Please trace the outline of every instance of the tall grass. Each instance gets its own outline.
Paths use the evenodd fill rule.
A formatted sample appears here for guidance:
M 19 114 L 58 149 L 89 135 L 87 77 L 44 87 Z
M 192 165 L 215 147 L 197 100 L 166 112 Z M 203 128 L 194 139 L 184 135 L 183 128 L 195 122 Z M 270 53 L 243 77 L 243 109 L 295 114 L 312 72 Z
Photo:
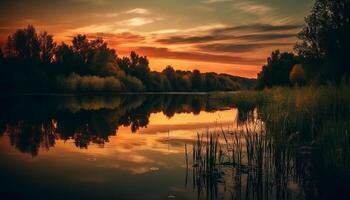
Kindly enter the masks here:
M 193 161 L 196 174 L 205 177 L 210 177 L 212 182 L 223 179 L 227 182 L 228 176 L 221 173 L 228 168 L 233 169 L 235 188 L 231 195 L 237 197 L 242 190 L 254 197 L 263 197 L 268 200 L 271 195 L 277 199 L 288 198 L 294 196 L 288 188 L 291 183 L 296 183 L 302 190 L 297 195 L 306 195 L 302 198 L 318 198 L 323 195 L 327 198 L 341 196 L 346 190 L 346 186 L 350 179 L 350 88 L 346 86 L 325 86 L 316 88 L 311 87 L 297 88 L 276 88 L 260 91 L 250 91 L 237 93 L 231 98 L 237 107 L 242 110 L 257 109 L 258 116 L 254 119 L 231 129 L 225 129 L 221 128 L 220 132 L 208 132 L 201 136 L 199 135 L 193 146 L 194 157 Z M 205 184 L 207 187 L 213 185 L 217 188 L 215 183 Z M 197 181 L 204 180 L 197 177 Z M 201 185 L 196 183 L 197 187 Z

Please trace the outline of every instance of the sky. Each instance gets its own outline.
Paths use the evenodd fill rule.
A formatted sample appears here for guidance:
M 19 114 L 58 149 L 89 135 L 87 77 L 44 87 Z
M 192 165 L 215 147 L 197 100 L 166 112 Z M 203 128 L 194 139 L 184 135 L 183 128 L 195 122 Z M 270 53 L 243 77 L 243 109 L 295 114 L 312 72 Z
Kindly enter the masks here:
M 91 38 L 101 37 L 108 42 L 110 47 L 116 49 L 118 56 L 128 56 L 132 50 L 149 58 L 151 70 L 161 71 L 165 66 L 170 65 L 177 69 L 186 70 L 198 69 L 203 72 L 211 71 L 247 77 L 255 77 L 273 50 L 292 51 L 294 44 L 297 40 L 296 35 L 301 29 L 304 23 L 304 18 L 311 10 L 314 0 L 126 0 L 61 0 L 57 1 L 37 0 L 0 0 L 0 45 L 3 45 L 7 37 L 17 29 L 23 28 L 30 24 L 34 25 L 38 31 L 47 31 L 54 36 L 56 42 L 70 42 L 73 36 L 79 34 L 84 34 Z

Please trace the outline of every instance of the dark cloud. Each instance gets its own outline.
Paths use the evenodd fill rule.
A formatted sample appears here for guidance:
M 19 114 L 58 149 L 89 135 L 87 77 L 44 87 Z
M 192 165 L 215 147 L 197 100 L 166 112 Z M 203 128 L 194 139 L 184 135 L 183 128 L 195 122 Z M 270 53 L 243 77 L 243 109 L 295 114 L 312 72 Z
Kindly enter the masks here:
M 145 37 L 140 35 L 129 32 L 124 32 L 115 34 L 113 33 L 109 33 L 100 32 L 96 33 L 93 33 L 86 35 L 90 38 L 102 38 L 110 41 L 117 42 L 140 42 L 145 40 Z
M 249 41 L 261 41 L 281 39 L 295 37 L 298 28 L 299 29 L 303 26 L 299 25 L 279 25 L 257 24 L 253 25 L 237 26 L 223 28 L 215 29 L 208 34 L 200 36 L 181 35 L 158 39 L 155 41 L 164 44 L 182 44 L 201 43 L 217 41 L 239 39 Z M 240 33 L 240 31 L 249 31 L 244 34 Z M 278 33 L 282 31 L 290 31 L 287 33 Z M 294 33 L 289 33 L 292 31 Z
M 240 64 L 253 65 L 260 64 L 264 62 L 265 62 L 265 57 L 264 59 L 256 58 L 245 58 L 238 56 L 221 55 L 205 53 L 193 52 L 186 52 L 174 51 L 170 50 L 167 48 L 145 47 L 139 47 L 135 49 L 137 53 L 149 56 L 150 57 L 162 58 L 173 59 L 191 60 L 205 62 L 225 63 L 228 64 Z
M 282 34 L 271 33 L 268 33 L 264 34 L 251 34 L 235 36 L 233 35 L 216 35 L 194 36 L 175 36 L 167 38 L 162 38 L 155 41 L 164 44 L 189 44 L 202 43 L 209 42 L 226 40 L 239 39 L 249 41 L 261 41 L 272 40 L 288 38 L 294 37 L 297 35 L 295 34 L 288 34 L 290 33 Z
M 265 33 L 267 34 L 255 34 L 241 35 L 236 37 L 236 39 L 240 39 L 248 41 L 262 41 L 271 40 L 282 39 L 296 37 L 296 34 L 284 33 L 286 34 Z
M 200 43 L 214 41 L 231 39 L 235 38 L 234 36 L 218 35 L 206 35 L 202 36 L 174 36 L 167 38 L 163 38 L 155 41 L 163 44 L 185 44 L 196 43 Z
M 199 49 L 204 51 L 219 52 L 247 52 L 256 50 L 264 48 L 274 47 L 277 46 L 277 47 L 284 46 L 289 46 L 293 44 L 294 43 L 263 43 L 243 44 L 226 44 L 219 43 L 215 44 L 208 44 L 195 46 Z
M 251 25 L 235 26 L 223 28 L 220 28 L 213 31 L 214 34 L 218 34 L 229 33 L 236 31 L 254 31 L 261 32 L 280 31 L 288 31 L 292 30 L 299 29 L 303 26 L 301 25 L 294 24 L 288 25 L 278 25 L 260 24 L 253 24 Z
M 156 42 L 157 42 L 165 44 L 173 44 L 192 43 L 199 43 L 212 41 L 229 39 L 233 37 L 232 36 L 218 35 L 206 35 L 202 36 L 173 36 L 168 38 L 164 38 L 156 40 Z

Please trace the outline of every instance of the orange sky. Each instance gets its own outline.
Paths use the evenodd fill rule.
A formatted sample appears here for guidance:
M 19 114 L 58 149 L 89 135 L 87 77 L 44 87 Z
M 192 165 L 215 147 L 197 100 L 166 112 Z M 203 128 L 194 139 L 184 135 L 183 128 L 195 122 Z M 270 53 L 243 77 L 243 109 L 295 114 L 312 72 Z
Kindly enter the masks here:
M 211 71 L 249 77 L 255 77 L 271 52 L 276 49 L 291 51 L 296 40 L 296 35 L 300 30 L 303 23 L 303 19 L 308 13 L 314 0 L 297 0 L 288 2 L 275 0 L 181 0 L 174 1 L 166 0 L 152 0 L 148 1 L 136 0 L 123 1 L 119 0 L 62 0 L 57 2 L 40 0 L 1 0 L 0 5 L 0 45 L 16 29 L 24 27 L 28 24 L 32 24 L 40 31 L 45 30 L 54 35 L 56 41 L 70 41 L 75 34 L 85 34 L 92 38 L 101 37 L 107 41 L 111 47 L 117 50 L 118 55 L 123 56 L 128 55 L 131 50 L 149 57 L 151 69 L 160 71 L 167 65 L 171 65 L 178 69 L 188 70 L 199 69 L 203 72 Z

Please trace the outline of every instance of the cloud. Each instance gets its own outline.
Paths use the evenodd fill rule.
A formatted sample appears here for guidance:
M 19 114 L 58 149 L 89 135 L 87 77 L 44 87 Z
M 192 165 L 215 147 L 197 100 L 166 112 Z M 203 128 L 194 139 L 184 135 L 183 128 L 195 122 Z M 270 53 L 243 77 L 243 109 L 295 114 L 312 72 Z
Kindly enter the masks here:
M 225 2 L 229 2 L 233 0 L 206 0 L 202 2 L 208 4 L 218 3 Z
M 98 13 L 94 15 L 97 17 L 105 17 L 112 18 L 128 14 L 133 14 L 146 15 L 150 14 L 150 11 L 146 9 L 142 8 L 134 8 L 136 9 L 132 9 L 124 12 L 118 12 L 104 13 L 106 12 L 102 13 Z
M 291 38 L 296 36 L 297 29 L 301 29 L 302 25 L 292 24 L 281 25 L 261 24 L 253 24 L 251 25 L 233 26 L 219 27 L 215 27 L 211 29 L 202 30 L 202 35 L 197 34 L 193 35 L 185 34 L 187 35 L 175 35 L 167 37 L 163 37 L 155 40 L 156 42 L 164 44 L 180 44 L 203 43 L 216 41 L 229 40 L 234 40 L 257 41 L 274 40 L 278 39 Z
M 156 21 L 156 19 L 150 18 L 135 17 L 135 18 L 128 19 L 117 23 L 118 24 L 122 25 L 135 27 L 137 26 L 141 26 L 152 23 L 155 21 Z
M 160 58 L 175 59 L 191 60 L 195 61 L 208 62 L 218 63 L 235 64 L 250 65 L 263 63 L 266 59 L 254 58 L 245 58 L 237 56 L 221 55 L 212 54 L 196 52 L 189 52 L 173 51 L 167 48 L 163 48 L 144 46 L 146 47 L 139 47 L 135 49 L 136 52 L 140 54 L 146 55 L 150 57 Z
M 85 3 L 97 5 L 102 5 L 112 2 L 109 0 L 68 0 L 71 2 L 75 3 L 79 3 L 79 4 L 81 3 Z
M 270 7 L 266 5 L 262 4 L 258 4 L 254 2 L 245 1 L 243 2 L 238 2 L 233 5 L 234 7 L 235 8 L 248 13 L 256 15 L 260 15 L 265 14 L 272 11 L 273 9 Z
M 162 38 L 155 41 L 164 44 L 190 44 L 211 42 L 216 41 L 229 40 L 238 39 L 248 41 L 261 41 L 272 40 L 288 38 L 294 37 L 297 35 L 295 34 L 288 34 L 290 33 L 282 34 L 271 33 L 268 33 L 264 34 L 255 34 L 237 35 L 239 36 L 231 35 L 225 35 L 215 34 L 199 36 L 174 36 L 166 38 Z
M 113 32 L 115 27 L 113 25 L 109 24 L 91 24 L 91 25 L 80 27 L 75 28 L 73 29 L 69 29 L 68 32 L 71 33 L 75 34 L 79 33 L 79 34 L 83 33 L 87 33 L 104 32 Z
M 134 8 L 136 9 L 132 9 L 130 10 L 125 12 L 125 13 L 130 14 L 136 14 L 145 15 L 150 13 L 150 11 L 146 9 L 142 8 Z
M 179 29 L 163 29 L 159 30 L 151 32 L 151 34 L 167 34 L 179 32 L 182 30 Z
M 195 43 L 199 43 L 211 41 L 226 39 L 229 37 L 229 38 L 232 36 L 228 36 L 210 35 L 206 35 L 202 36 L 174 36 L 167 38 L 162 38 L 155 41 L 164 44 L 178 44 Z
M 91 33 L 86 35 L 90 38 L 101 38 L 105 39 L 109 41 L 109 44 L 111 41 L 114 45 L 117 44 L 130 43 L 134 43 L 141 42 L 145 40 L 145 37 L 141 35 L 136 34 L 129 32 L 113 33 L 98 32 L 94 33 Z
M 219 43 L 215 44 L 211 44 L 199 45 L 196 47 L 200 50 L 214 52 L 250 52 L 256 50 L 265 48 L 274 47 L 289 46 L 293 44 L 294 43 L 261 43 L 241 44 L 226 44 Z
M 302 25 L 296 24 L 277 25 L 276 25 L 266 24 L 252 24 L 250 25 L 234 26 L 222 28 L 217 29 L 212 32 L 217 34 L 220 33 L 231 33 L 235 31 L 256 31 L 260 32 L 279 31 L 288 31 L 292 30 L 299 29 L 303 26 Z
M 262 41 L 271 40 L 282 39 L 296 37 L 296 34 L 290 33 L 275 34 L 273 33 L 268 33 L 266 34 L 250 34 L 238 36 L 235 38 L 240 39 L 241 39 L 249 41 Z

